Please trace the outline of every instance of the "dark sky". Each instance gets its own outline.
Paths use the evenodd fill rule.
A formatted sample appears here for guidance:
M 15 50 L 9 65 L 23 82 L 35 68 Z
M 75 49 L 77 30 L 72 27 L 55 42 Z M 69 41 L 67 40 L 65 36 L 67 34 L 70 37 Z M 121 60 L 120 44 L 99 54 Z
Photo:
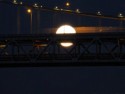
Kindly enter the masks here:
M 72 4 L 71 5 L 68 9 L 70 10 L 74 10 L 74 12 L 77 8 L 82 12 L 95 13 L 96 15 L 97 11 L 101 11 L 102 15 L 109 15 L 118 16 L 119 13 L 123 13 L 121 14 L 125 15 L 125 1 L 123 0 L 85 0 L 70 0 L 68 1 Z M 82 16 L 70 15 L 55 13 L 50 13 L 43 11 L 42 11 L 38 14 L 40 14 L 39 25 L 39 31 L 45 31 L 42 29 L 47 28 L 58 27 L 63 24 L 70 24 L 73 26 L 97 26 L 99 22 L 98 23 L 98 18 L 94 18 Z M 0 10 L 2 15 L 0 15 L 0 27 L 2 32 L 0 32 L 1 33 L 7 34 L 10 33 L 17 33 L 17 7 L 1 4 L 0 5 Z M 53 8 L 56 6 L 58 6 L 60 8 L 67 9 L 65 5 L 66 1 L 67 0 L 21 0 L 25 3 L 34 4 L 34 3 L 41 4 L 45 7 Z M 27 13 L 26 12 L 27 7 L 21 7 L 20 10 L 20 30 L 21 32 L 19 33 L 28 34 L 30 31 L 30 15 Z M 120 21 L 103 19 L 101 23 L 104 26 L 120 26 Z M 33 13 L 32 18 L 33 22 L 32 26 L 33 28 L 33 32 L 37 32 L 36 31 L 38 27 L 37 22 L 38 24 L 37 17 L 37 11 L 33 9 Z M 123 22 L 123 26 L 124 26 L 125 22 Z M 20 2 L 20 0 L 17 1 Z M 9 1 L 11 0 L 6 0 Z
M 0 71 L 0 94 L 125 94 L 125 67 L 101 67 L 97 66 L 99 67 L 75 67 L 77 68 L 69 67 L 63 67 L 43 68 L 44 67 L 38 68 L 1 68 Z M 78 8 L 82 11 L 88 12 L 92 12 L 93 13 L 99 10 L 106 14 L 116 15 L 121 12 L 124 14 L 125 10 L 125 0 L 68 0 L 72 3 L 70 9 L 74 9 Z M 16 27 L 15 25 L 17 20 L 15 14 L 15 9 L 10 6 L 6 8 L 3 4 L 0 7 L 1 14 L 0 12 L 0 24 L 1 32 L 8 33 L 7 30 L 11 33 L 13 33 Z M 58 7 L 63 7 L 66 0 L 23 0 L 21 1 L 28 2 L 37 2 L 42 3 L 42 5 L 49 7 L 60 6 Z M 23 14 L 21 14 L 21 18 L 23 26 L 22 27 L 22 32 L 23 30 L 27 31 L 28 25 L 24 25 L 27 24 L 29 20 L 25 22 L 26 16 L 25 18 Z M 49 15 L 44 19 L 48 19 Z M 14 19 L 13 21 L 11 20 Z

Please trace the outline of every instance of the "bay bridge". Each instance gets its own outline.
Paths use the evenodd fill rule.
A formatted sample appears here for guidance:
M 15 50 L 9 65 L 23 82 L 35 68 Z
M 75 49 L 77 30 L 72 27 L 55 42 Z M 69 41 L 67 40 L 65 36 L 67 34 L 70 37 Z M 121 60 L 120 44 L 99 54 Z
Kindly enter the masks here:
M 4 12 L 6 13 L 6 7 L 10 8 L 11 6 L 12 10 L 14 10 L 13 14 L 11 14 L 13 18 L 16 18 L 15 23 L 11 21 L 12 17 L 11 19 L 10 17 L 8 22 L 10 26 L 6 26 L 6 23 L 2 22 L 3 20 L 1 22 L 0 43 L 0 67 L 10 67 L 19 66 L 17 67 L 26 66 L 26 67 L 30 66 L 34 67 L 38 66 L 106 66 L 117 66 L 115 65 L 120 66 L 125 65 L 125 36 L 124 19 L 125 21 L 124 15 L 120 13 L 119 15 L 114 16 L 106 15 L 102 15 L 101 12 L 93 13 L 82 12 L 78 9 L 74 10 L 59 8 L 57 6 L 53 8 L 44 7 L 41 5 L 33 4 L 26 4 L 22 2 L 15 2 L 17 1 L 10 2 L 2 0 L 1 2 L 0 0 L 0 5 L 3 6 Z M 74 29 L 76 30 L 76 34 L 56 34 L 56 31 L 61 24 L 69 24 L 73 25 Z M 27 17 L 26 19 L 23 14 L 21 14 L 22 10 L 27 9 L 27 8 L 31 8 L 34 12 L 30 13 L 30 18 L 26 21 Z M 59 44 L 63 42 L 69 42 L 73 43 L 73 45 L 69 47 L 63 47 L 63 46 Z M 51 17 L 47 19 L 46 20 L 47 17 Z M 9 28 L 7 29 L 4 28 Z

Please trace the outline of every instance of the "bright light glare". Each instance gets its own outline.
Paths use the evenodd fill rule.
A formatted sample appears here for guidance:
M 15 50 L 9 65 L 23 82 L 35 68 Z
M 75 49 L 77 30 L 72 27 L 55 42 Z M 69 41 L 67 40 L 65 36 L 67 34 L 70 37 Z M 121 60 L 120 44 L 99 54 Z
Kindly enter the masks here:
M 70 3 L 68 2 L 66 2 L 66 6 L 69 7 L 70 5 Z
M 71 26 L 69 25 L 64 25 L 60 27 L 57 29 L 57 30 L 56 34 L 60 34 L 71 33 L 76 33 L 75 29 Z
M 60 27 L 59 27 L 56 32 L 56 34 L 72 34 L 77 32 L 75 30 L 72 26 L 68 25 L 64 25 Z M 64 47 L 69 47 L 73 45 L 73 43 L 71 42 L 61 42 L 60 44 Z
M 65 43 L 67 42 L 61 42 L 63 43 L 59 43 L 64 47 L 69 47 L 73 45 L 73 44 L 74 43 L 70 42 Z
M 33 11 L 31 9 L 27 9 L 27 12 L 30 13 Z

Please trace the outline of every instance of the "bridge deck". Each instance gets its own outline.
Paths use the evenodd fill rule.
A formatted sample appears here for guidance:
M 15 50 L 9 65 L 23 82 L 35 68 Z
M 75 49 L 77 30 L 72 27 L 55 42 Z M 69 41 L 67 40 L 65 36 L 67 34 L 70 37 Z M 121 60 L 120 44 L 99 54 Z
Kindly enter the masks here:
M 125 32 L 107 32 L 105 33 L 95 33 L 75 34 L 68 34 L 62 35 L 48 34 L 44 34 L 34 35 L 36 34 L 28 35 L 0 35 L 0 66 L 84 66 L 82 65 L 87 66 L 113 65 L 125 65 Z M 73 43 L 74 44 L 70 47 L 66 48 L 61 46 L 60 43 L 65 41 L 69 41 Z

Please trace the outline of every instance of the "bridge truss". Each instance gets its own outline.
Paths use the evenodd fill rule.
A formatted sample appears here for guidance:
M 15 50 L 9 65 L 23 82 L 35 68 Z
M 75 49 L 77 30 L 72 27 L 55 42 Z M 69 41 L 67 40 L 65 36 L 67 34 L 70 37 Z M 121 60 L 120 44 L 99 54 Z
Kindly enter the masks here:
M 0 35 L 0 65 L 3 66 L 54 66 L 52 65 L 61 66 L 74 66 L 89 65 L 87 66 L 96 65 L 125 65 L 125 34 L 124 32 L 120 32 L 118 33 L 114 32 L 110 33 L 106 33 L 102 33 L 76 34 L 71 34 L 59 35 L 51 34 L 31 35 Z M 73 43 L 73 45 L 72 46 L 67 48 L 60 45 L 61 42 L 66 42 L 69 41 Z

